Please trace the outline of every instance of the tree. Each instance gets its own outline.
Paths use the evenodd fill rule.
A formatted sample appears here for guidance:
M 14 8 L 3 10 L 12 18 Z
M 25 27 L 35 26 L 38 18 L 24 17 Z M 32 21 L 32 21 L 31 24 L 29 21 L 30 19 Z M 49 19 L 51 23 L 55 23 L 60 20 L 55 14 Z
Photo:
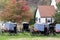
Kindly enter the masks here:
M 3 10 L 5 6 L 9 1 L 10 0 L 0 0 L 0 10 Z
M 60 24 L 60 3 L 58 3 L 57 6 L 57 8 L 54 18 L 58 24 L 59 22 Z
M 24 21 L 29 21 L 30 20 L 32 16 L 30 11 L 29 8 L 30 10 L 29 5 L 27 5 L 26 1 L 22 0 L 17 0 L 19 1 L 15 0 L 11 0 L 5 7 L 5 8 L 1 14 L 1 16 L 0 14 L 1 20 L 8 21 L 10 21 L 19 22 L 23 20 Z
M 60 23 L 60 12 L 56 12 L 55 16 L 54 17 L 55 21 L 58 23 Z

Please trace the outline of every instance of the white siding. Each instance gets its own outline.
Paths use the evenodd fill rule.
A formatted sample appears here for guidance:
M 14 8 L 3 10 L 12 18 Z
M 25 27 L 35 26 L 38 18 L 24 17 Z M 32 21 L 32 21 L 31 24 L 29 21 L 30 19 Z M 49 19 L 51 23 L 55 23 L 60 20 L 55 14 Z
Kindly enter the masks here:
M 48 23 L 48 24 L 51 23 L 52 20 L 53 23 L 54 21 L 53 17 L 52 19 L 50 18 L 41 18 L 40 22 L 41 21 L 40 23 Z M 47 21 L 49 20 L 51 21 L 50 22 Z
M 52 22 L 54 22 L 54 18 L 52 18 Z
M 41 23 L 46 23 L 46 18 L 41 18 L 40 22 L 41 20 Z
M 40 14 L 39 9 L 37 9 L 36 16 L 37 19 L 36 22 L 39 23 L 39 18 L 41 18 Z

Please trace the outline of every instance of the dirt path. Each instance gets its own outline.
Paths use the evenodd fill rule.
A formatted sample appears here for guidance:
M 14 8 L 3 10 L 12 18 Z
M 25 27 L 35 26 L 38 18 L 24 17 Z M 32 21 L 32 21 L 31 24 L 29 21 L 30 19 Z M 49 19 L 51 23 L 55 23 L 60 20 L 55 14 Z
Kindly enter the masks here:
M 8 40 L 60 40 L 60 38 L 53 38 L 47 37 L 49 38 L 12 38 Z

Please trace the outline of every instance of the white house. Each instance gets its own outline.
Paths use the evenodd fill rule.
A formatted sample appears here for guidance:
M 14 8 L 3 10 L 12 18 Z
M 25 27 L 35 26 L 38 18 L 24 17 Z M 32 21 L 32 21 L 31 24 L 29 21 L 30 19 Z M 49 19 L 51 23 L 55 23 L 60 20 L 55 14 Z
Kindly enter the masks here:
M 36 12 L 36 23 L 50 23 L 54 21 L 53 17 L 55 13 L 55 9 L 54 6 L 42 5 L 40 6 L 38 6 L 38 8 Z
M 51 0 L 51 6 L 55 6 L 54 7 L 57 11 L 57 8 L 56 3 L 57 5 L 60 1 L 60 0 Z

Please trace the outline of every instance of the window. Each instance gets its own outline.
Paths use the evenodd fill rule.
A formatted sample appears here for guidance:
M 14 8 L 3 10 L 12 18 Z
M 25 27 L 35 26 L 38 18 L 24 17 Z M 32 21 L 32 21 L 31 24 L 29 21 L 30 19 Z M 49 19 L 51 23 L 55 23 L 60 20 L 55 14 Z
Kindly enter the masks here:
M 46 21 L 49 22 L 51 22 L 51 20 Z
M 47 18 L 47 21 L 48 23 L 51 22 L 51 18 Z

